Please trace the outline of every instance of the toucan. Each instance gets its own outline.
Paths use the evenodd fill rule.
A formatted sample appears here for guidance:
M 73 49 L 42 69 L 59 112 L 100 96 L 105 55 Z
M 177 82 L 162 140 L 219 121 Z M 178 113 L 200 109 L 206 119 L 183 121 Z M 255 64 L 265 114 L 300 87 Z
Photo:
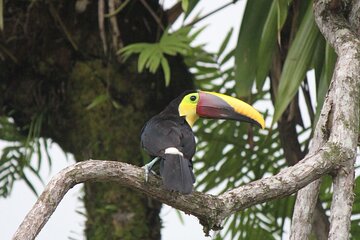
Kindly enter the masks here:
M 229 119 L 251 123 L 263 128 L 265 124 L 264 120 L 261 114 L 248 104 L 240 100 L 230 96 L 214 92 L 200 91 L 186 91 L 170 102 L 170 103 L 164 110 L 150 119 L 144 126 L 141 132 L 141 146 L 154 160 L 144 166 L 145 172 L 145 180 L 147 181 L 149 173 L 156 162 L 160 161 L 160 175 L 165 189 L 179 192 L 183 194 L 191 194 L 195 180 L 193 169 L 192 159 L 195 153 L 196 145 L 192 126 L 199 117 L 215 119 Z

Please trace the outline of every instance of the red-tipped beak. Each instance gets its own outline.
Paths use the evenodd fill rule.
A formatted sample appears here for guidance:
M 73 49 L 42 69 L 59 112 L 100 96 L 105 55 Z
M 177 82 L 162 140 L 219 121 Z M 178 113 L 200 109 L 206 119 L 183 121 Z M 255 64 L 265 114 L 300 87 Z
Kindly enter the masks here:
M 222 94 L 210 92 L 199 91 L 199 100 L 197 104 L 196 112 L 200 117 L 216 119 L 228 119 L 247 122 L 252 123 L 259 126 L 259 127 L 264 128 L 265 124 L 264 120 L 261 114 L 248 104 L 238 99 Z

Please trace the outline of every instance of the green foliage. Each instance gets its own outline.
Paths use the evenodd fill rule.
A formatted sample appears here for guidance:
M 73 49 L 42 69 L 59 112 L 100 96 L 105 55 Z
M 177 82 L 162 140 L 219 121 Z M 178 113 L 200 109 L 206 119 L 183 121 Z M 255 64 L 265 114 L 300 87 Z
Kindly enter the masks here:
M 42 115 L 40 114 L 35 117 L 28 128 L 23 130 L 28 132 L 28 136 L 24 136 L 21 129 L 18 128 L 12 120 L 6 117 L 0 117 L 0 139 L 7 142 L 7 146 L 2 149 L 2 154 L 0 158 L 0 197 L 7 197 L 11 192 L 13 185 L 16 180 L 22 179 L 35 194 L 37 194 L 33 184 L 29 179 L 29 175 L 33 175 L 41 181 L 39 173 L 43 157 L 41 151 L 41 142 L 42 140 L 49 163 L 51 166 L 51 159 L 47 149 L 48 148 L 46 140 L 39 138 L 42 121 Z M 37 163 L 31 163 L 31 158 L 36 154 L 38 159 Z
M 168 61 L 166 55 L 174 56 L 178 54 L 186 55 L 189 50 L 191 49 L 190 44 L 191 42 L 198 33 L 195 35 L 189 36 L 190 28 L 182 28 L 177 31 L 172 33 L 165 31 L 161 38 L 159 42 L 155 43 L 137 43 L 129 45 L 119 50 L 118 53 L 122 55 L 125 60 L 134 54 L 139 54 L 138 65 L 138 72 L 143 72 L 144 69 L 148 69 L 151 73 L 155 73 L 161 65 L 164 75 L 166 87 L 170 82 L 171 73 Z
M 202 191 L 210 191 L 223 192 L 263 177 L 276 174 L 279 170 L 287 166 L 279 139 L 279 135 L 276 123 L 273 129 L 258 130 L 243 124 L 226 121 L 202 120 L 195 126 L 198 143 L 195 164 L 197 179 L 197 188 Z M 192 49 L 191 53 L 184 58 L 195 78 L 197 86 L 201 89 L 220 92 L 231 95 L 234 93 L 234 86 L 237 94 L 246 92 L 238 89 L 245 84 L 247 91 L 247 95 L 254 105 L 266 104 L 271 105 L 269 84 L 265 84 L 268 76 L 273 52 L 277 44 L 281 44 L 279 34 L 286 20 L 290 1 L 273 1 L 260 35 L 255 36 L 261 40 L 245 38 L 239 40 L 238 45 L 244 44 L 257 51 L 257 58 L 252 57 L 251 63 L 242 61 L 244 71 L 239 71 L 242 81 L 237 78 L 232 61 L 240 51 L 232 49 L 227 50 L 229 41 L 232 36 L 232 28 L 226 35 L 217 52 L 209 53 L 200 46 Z M 303 83 L 306 73 L 314 68 L 316 85 L 317 113 L 318 114 L 323 102 L 325 94 L 328 88 L 336 59 L 336 54 L 326 43 L 315 26 L 311 10 L 311 3 L 302 5 L 299 23 L 299 27 L 290 46 L 281 77 L 281 86 L 275 97 L 279 102 L 275 107 L 275 112 L 277 119 Z M 215 238 L 222 239 L 226 236 L 232 239 L 280 239 L 283 233 L 285 221 L 290 221 L 292 214 L 295 197 L 291 196 L 283 199 L 279 199 L 255 206 L 233 215 L 225 221 L 223 230 Z M 322 186 L 320 197 L 326 212 L 330 209 L 332 192 L 331 187 L 331 179 L 327 178 Z M 302 149 L 306 149 L 309 143 L 312 128 L 306 127 L 298 131 L 299 138 Z M 249 91 L 256 79 L 258 93 Z M 353 214 L 359 216 L 359 207 L 355 202 Z M 268 112 L 264 112 L 268 123 L 274 119 Z M 358 225 L 351 230 L 353 235 L 357 233 Z M 352 223 L 355 227 L 359 218 L 354 218 Z M 261 21 L 257 27 L 261 28 L 263 20 L 255 19 Z M 246 57 L 244 50 L 239 56 Z M 360 191 L 360 187 L 356 187 L 355 192 Z M 242 24 L 249 24 L 244 19 Z M 302 114 L 307 114 L 305 109 Z M 254 12 L 258 8 L 253 7 Z
M 269 71 L 272 57 L 276 44 L 276 40 L 281 41 L 279 34 L 286 20 L 289 6 L 292 1 L 290 0 L 277 0 L 275 1 L 248 1 L 246 7 L 241 26 L 235 53 L 235 65 L 236 93 L 240 96 L 246 97 L 251 95 L 251 89 L 256 79 L 257 90 L 261 91 Z
M 321 37 L 320 33 L 314 21 L 312 10 L 312 4 L 309 4 L 305 15 L 296 34 L 295 38 L 290 48 L 286 59 L 284 65 L 280 80 L 278 92 L 276 95 L 275 111 L 273 120 L 273 124 L 280 119 L 281 115 L 284 111 L 297 92 L 301 83 L 304 79 L 308 70 L 311 66 L 311 62 L 315 50 L 316 44 Z
M 286 166 L 277 129 L 269 129 L 259 130 L 248 125 L 230 121 L 199 120 L 195 127 L 198 140 L 197 153 L 194 161 L 197 179 L 196 185 L 199 190 L 223 192 L 234 188 L 265 176 L 273 175 Z M 217 235 L 216 239 L 222 239 L 227 235 L 232 239 L 272 239 L 280 237 L 283 233 L 285 220 L 291 218 L 294 200 L 294 196 L 258 205 L 235 214 L 226 220 L 224 224 L 224 230 Z M 208 53 L 200 47 L 193 49 L 192 55 L 188 55 L 185 59 L 195 77 L 198 87 L 205 90 L 221 92 L 231 95 L 235 84 L 235 74 L 232 60 L 234 56 L 234 49 L 225 50 L 233 33 L 231 28 L 216 53 Z M 253 104 L 271 104 L 268 88 L 264 92 L 252 95 Z M 271 120 L 269 112 L 263 112 L 266 119 Z
M 182 8 L 184 12 L 185 18 L 187 18 L 188 17 L 191 12 L 192 14 L 192 12 L 196 6 L 200 1 L 201 0 L 181 0 L 182 2 Z
M 222 239 L 226 236 L 230 236 L 230 239 L 279 239 L 282 233 L 283 228 L 286 220 L 290 219 L 293 209 L 292 207 L 296 198 L 292 197 L 282 199 L 254 206 L 241 212 L 236 213 L 225 221 L 225 229 L 222 233 L 218 235 L 216 239 Z
M 241 26 L 238 40 L 237 45 L 235 49 L 235 71 L 236 87 L 235 89 L 238 96 L 245 97 L 251 95 L 251 89 L 254 82 L 255 81 L 258 51 L 258 46 L 260 42 L 261 37 L 263 28 L 271 6 L 271 1 L 265 0 L 257 1 L 247 1 L 244 15 Z
M 3 6 L 4 2 L 3 1 L 5 0 L 0 0 L 0 30 L 1 32 L 4 28 L 3 11 L 4 13 Z
M 182 5 L 182 8 L 184 12 L 187 12 L 188 10 L 189 4 L 189 0 L 183 0 L 181 1 Z
M 257 64 L 256 65 L 256 82 L 257 90 L 261 91 L 269 71 L 272 57 L 274 50 L 276 46 L 276 41 L 280 42 L 280 32 L 284 24 L 287 17 L 288 11 L 288 6 L 293 1 L 283 0 L 273 1 L 268 15 L 263 28 L 260 41 L 258 48 Z
M 86 108 L 88 110 L 92 109 L 104 102 L 110 99 L 110 96 L 107 94 L 101 94 L 97 96 Z

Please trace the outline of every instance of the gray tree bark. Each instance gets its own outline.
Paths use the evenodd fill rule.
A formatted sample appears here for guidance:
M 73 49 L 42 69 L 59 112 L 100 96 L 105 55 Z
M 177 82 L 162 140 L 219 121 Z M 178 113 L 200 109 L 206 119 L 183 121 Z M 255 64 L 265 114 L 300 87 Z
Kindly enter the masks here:
M 334 48 L 338 55 L 338 60 L 336 64 L 332 80 L 322 111 L 320 119 L 316 127 L 315 134 L 313 140 L 311 152 L 325 144 L 337 144 L 343 149 L 348 149 L 348 152 L 351 157 L 344 161 L 339 167 L 334 169 L 333 176 L 333 182 L 334 190 L 331 209 L 329 239 L 349 239 L 350 229 L 350 220 L 353 201 L 354 171 L 359 124 L 359 110 L 360 64 L 360 42 L 356 32 L 359 32 L 359 22 L 356 14 L 359 8 L 359 1 L 354 1 L 349 19 L 353 19 L 351 24 L 344 16 L 343 8 L 346 2 L 318 0 L 314 2 L 314 10 L 315 20 L 318 25 L 320 30 L 326 39 Z M 316 180 L 315 182 L 307 186 L 298 193 L 293 218 L 291 234 L 291 239 L 308 239 L 311 231 L 314 208 L 316 204 L 320 181 Z

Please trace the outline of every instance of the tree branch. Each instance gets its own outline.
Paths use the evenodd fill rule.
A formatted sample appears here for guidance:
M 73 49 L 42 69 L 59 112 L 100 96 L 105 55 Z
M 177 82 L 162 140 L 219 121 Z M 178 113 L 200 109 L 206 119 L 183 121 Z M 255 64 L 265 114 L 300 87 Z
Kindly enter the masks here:
M 290 239 L 294 240 L 297 239 L 308 239 L 312 229 L 314 213 L 314 207 L 317 201 L 317 197 L 319 193 L 319 189 L 321 181 L 318 179 L 313 182 L 314 183 L 308 185 L 299 191 L 297 195 L 292 221 Z M 314 133 L 314 137 L 313 137 L 309 152 L 313 152 L 318 149 L 328 141 L 329 135 L 328 131 L 329 131 L 327 123 L 328 123 L 329 119 L 332 119 L 332 115 L 333 103 L 331 98 L 329 98 L 330 94 L 328 94 L 326 98 L 318 121 Z M 324 234 L 321 235 L 328 235 L 328 233 Z
M 311 231 L 313 222 L 314 212 L 318 198 L 319 188 L 322 180 L 318 179 L 299 191 L 296 199 L 293 216 L 291 229 L 295 230 L 291 231 L 290 240 L 307 239 Z M 301 231 L 297 230 L 296 232 L 295 229 L 298 229 L 298 226 L 301 226 Z
M 359 36 L 360 34 L 360 18 L 359 20 L 360 12 L 360 0 L 353 0 L 352 3 L 352 7 L 349 16 L 349 21 L 351 26 L 354 32 L 355 31 Z
M 347 52 L 352 51 L 352 54 L 359 51 L 359 40 L 355 32 L 353 32 L 348 21 L 344 17 L 340 12 L 333 11 L 329 5 L 329 1 L 323 0 L 315 0 L 314 3 L 314 10 L 315 20 L 320 30 L 326 39 L 332 46 L 335 50 L 337 52 L 338 56 L 343 55 Z M 353 48 L 348 48 L 351 46 Z
M 123 47 L 123 43 L 122 41 L 120 32 L 117 20 L 117 16 L 115 15 L 113 15 L 109 17 L 110 19 L 110 24 L 112 31 L 112 37 L 114 52 L 116 52 Z M 117 11 L 115 9 L 115 1 L 113 0 L 109 0 L 108 3 L 109 12 L 113 13 L 113 12 Z M 118 58 L 120 61 L 120 57 L 118 54 Z
M 350 25 L 343 16 L 331 10 L 328 2 L 324 1 L 315 1 L 314 8 L 316 21 L 323 34 L 330 43 L 335 49 L 338 54 L 338 61 L 335 68 L 333 79 L 334 102 L 336 100 L 336 108 L 334 108 L 334 116 L 332 124 L 332 129 L 330 137 L 330 141 L 339 142 L 348 148 L 353 149 L 352 153 L 353 157 L 344 163 L 338 171 L 333 181 L 334 190 L 331 208 L 329 239 L 349 239 L 349 233 L 351 222 L 351 214 L 354 197 L 353 195 L 354 179 L 354 169 L 359 123 L 359 99 L 360 75 L 359 71 L 360 67 L 360 42 L 356 33 L 352 30 Z
M 107 54 L 107 43 L 105 31 L 104 20 L 104 11 L 105 5 L 104 0 L 98 0 L 98 22 L 100 38 L 102 42 L 104 53 L 106 56 Z
M 348 239 L 349 235 L 351 211 L 353 199 L 354 167 L 359 121 L 359 98 L 360 74 L 358 70 L 360 67 L 360 43 L 356 34 L 351 29 L 349 24 L 342 14 L 336 12 L 331 1 L 318 0 L 314 2 L 314 12 L 315 18 L 320 30 L 327 40 L 334 48 L 338 54 L 338 58 L 328 93 L 322 110 L 321 117 L 316 127 L 312 149 L 316 149 L 325 142 L 338 144 L 345 148 L 349 149 L 350 158 L 341 165 L 334 180 L 334 192 L 331 212 L 330 239 Z M 311 223 L 314 208 L 305 208 L 305 206 L 314 205 L 316 199 L 307 197 L 309 194 L 318 195 L 318 187 L 314 188 L 311 184 L 304 189 L 304 191 L 299 192 L 297 199 L 299 203 L 296 207 L 293 218 L 292 232 L 292 236 L 302 236 L 301 239 L 307 239 L 309 236 L 309 227 Z M 297 219 L 299 215 L 299 208 L 307 211 L 302 213 L 303 219 Z
M 317 238 L 317 240 L 326 240 L 328 239 L 330 224 L 328 217 L 325 212 L 325 210 L 322 206 L 321 203 L 322 202 L 318 199 L 314 212 L 314 217 L 313 228 L 312 230 L 315 234 Z
M 329 240 L 346 240 L 350 238 L 351 215 L 354 198 L 354 193 L 353 191 L 354 187 L 355 171 L 354 167 L 355 161 L 355 157 L 352 161 L 348 161 L 345 166 L 341 168 L 338 172 L 336 176 L 333 180 L 333 184 L 334 190 L 331 207 Z
M 48 220 L 68 190 L 77 184 L 87 181 L 110 181 L 117 182 L 123 186 L 132 188 L 153 198 L 183 211 L 188 214 L 196 216 L 204 227 L 204 231 L 208 233 L 210 229 L 218 230 L 223 219 L 235 212 L 265 201 L 290 195 L 319 177 L 341 164 L 340 160 L 348 159 L 348 149 L 341 149 L 335 145 L 327 145 L 320 149 L 314 154 L 308 156 L 294 166 L 282 170 L 277 175 L 259 180 L 226 192 L 218 196 L 196 192 L 189 195 L 184 195 L 174 192 L 170 192 L 162 188 L 161 180 L 155 176 L 150 176 L 148 184 L 144 182 L 144 174 L 143 169 L 135 166 L 120 162 L 92 160 L 81 162 L 68 167 L 57 174 L 49 183 L 14 235 L 12 239 L 21 240 L 27 240 L 34 239 Z M 335 155 L 331 154 L 334 150 L 339 154 Z
M 171 9 L 166 10 L 167 21 L 169 25 L 172 25 L 178 18 L 183 12 L 181 4 L 183 4 L 180 1 L 176 3 L 170 8 Z

